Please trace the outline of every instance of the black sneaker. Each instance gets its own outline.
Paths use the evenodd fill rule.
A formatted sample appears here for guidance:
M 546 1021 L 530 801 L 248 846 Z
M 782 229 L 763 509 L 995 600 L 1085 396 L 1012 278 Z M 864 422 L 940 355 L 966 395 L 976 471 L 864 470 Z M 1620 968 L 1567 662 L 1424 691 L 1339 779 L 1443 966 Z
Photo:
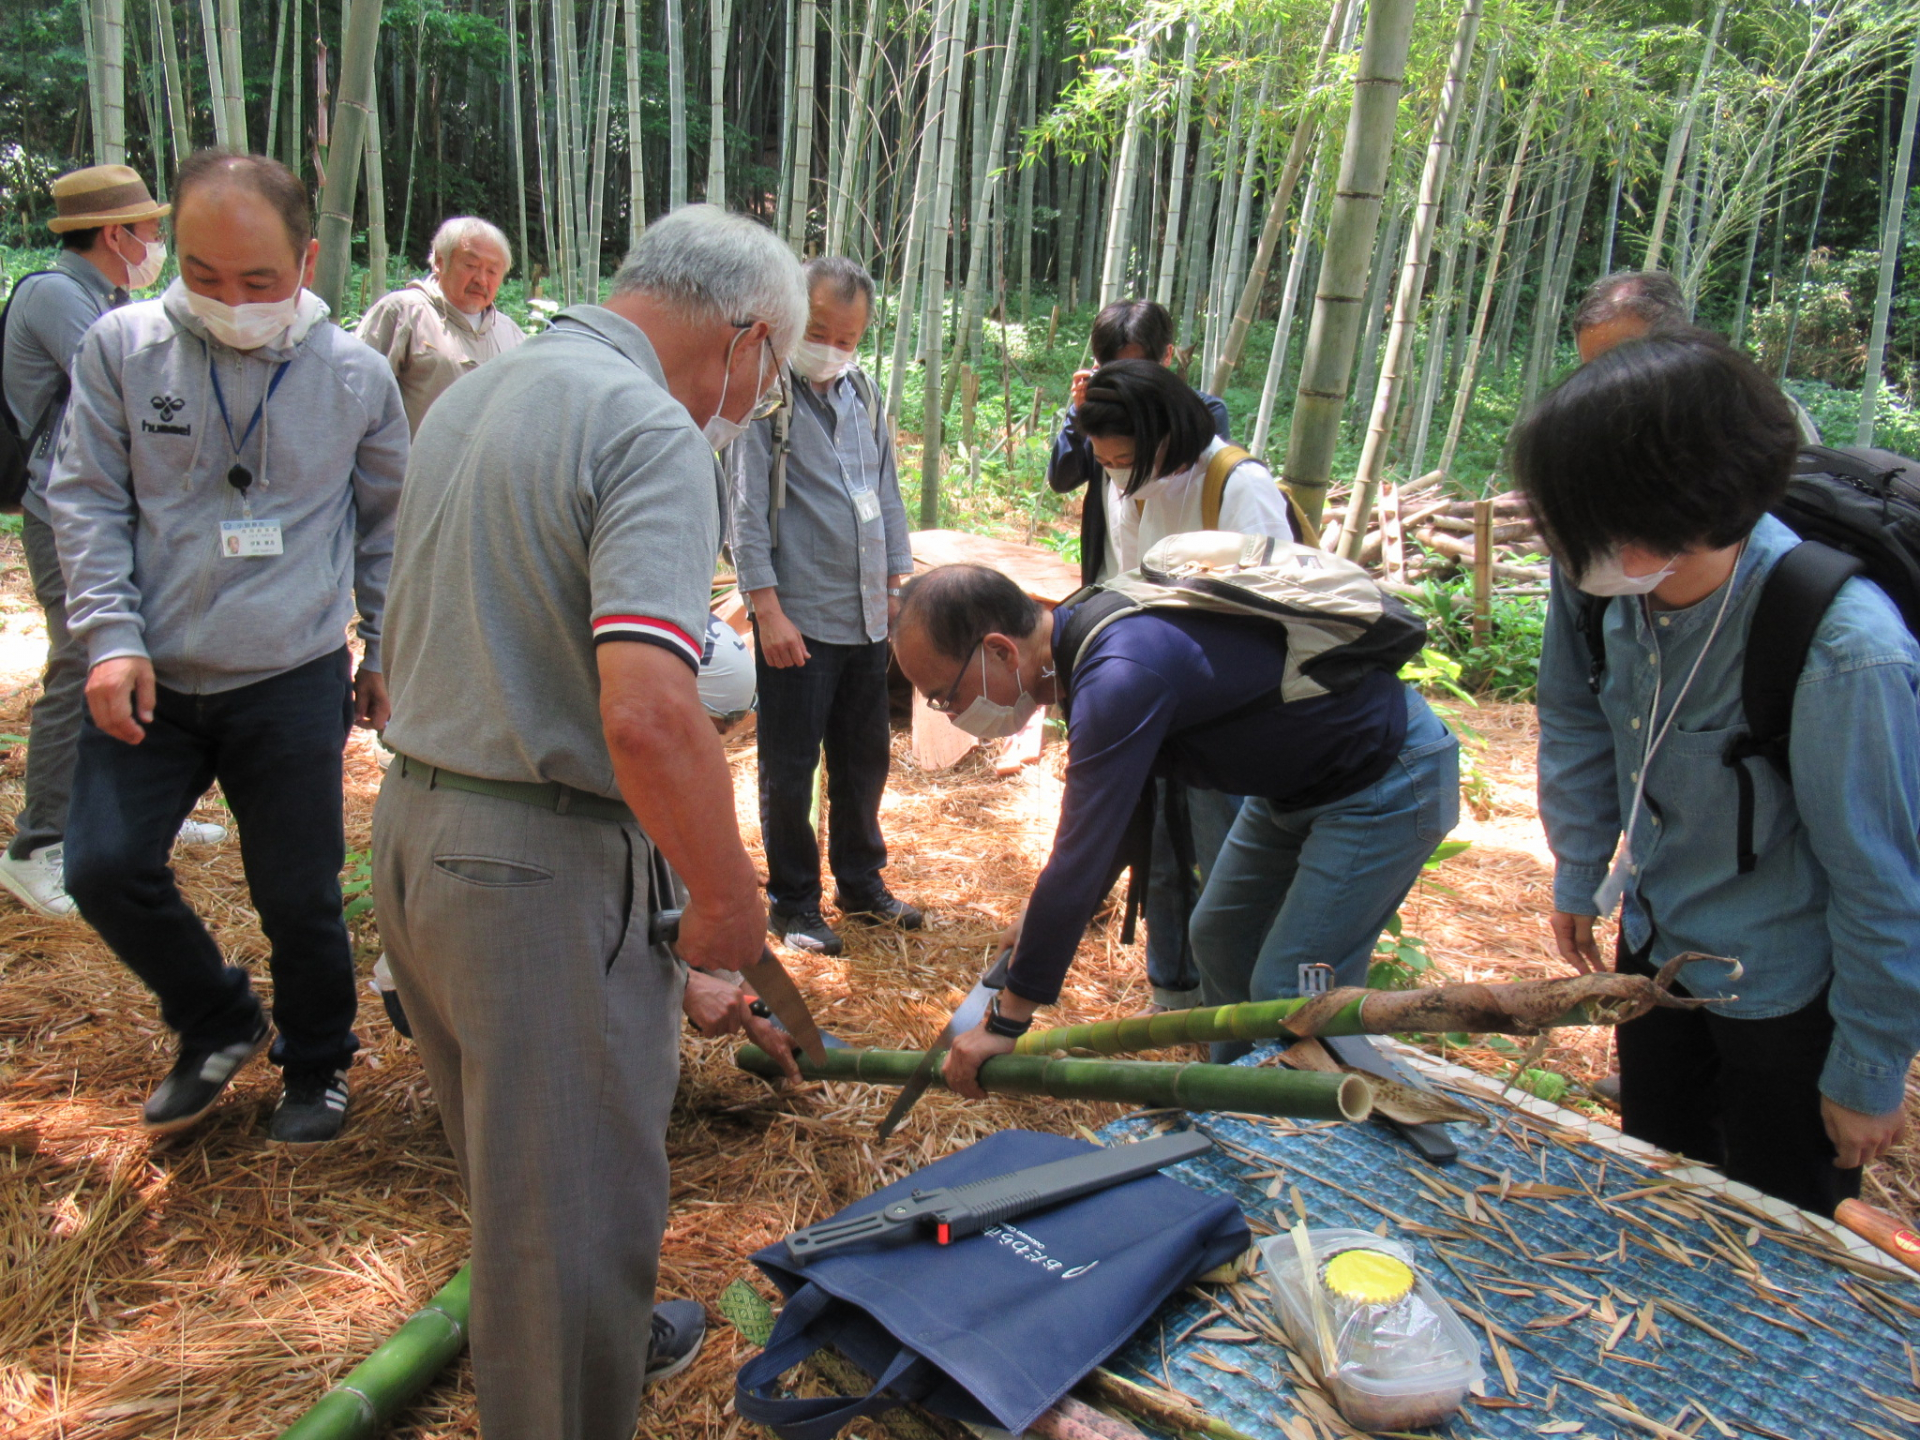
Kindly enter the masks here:
M 175 1064 L 142 1107 L 143 1128 L 155 1133 L 168 1133 L 187 1128 L 201 1119 L 212 1109 L 239 1069 L 268 1045 L 269 1028 L 263 1019 L 254 1037 L 217 1049 L 183 1048 Z
M 924 919 L 923 912 L 917 907 L 899 899 L 883 888 L 876 896 L 864 902 L 853 902 L 836 892 L 835 904 L 847 921 L 868 925 L 888 924 L 903 930 L 911 931 L 921 929 Z
M 283 1095 L 270 1120 L 269 1140 L 290 1145 L 312 1145 L 334 1140 L 342 1130 L 348 1103 L 348 1090 L 345 1069 L 320 1068 L 316 1069 L 290 1069 L 285 1073 Z
M 832 956 L 842 953 L 843 943 L 839 935 L 830 928 L 817 905 L 789 913 L 783 912 L 777 908 L 770 909 L 768 927 L 770 933 L 784 940 L 789 947 L 807 952 Z
M 652 1313 L 650 1346 L 642 1386 L 649 1386 L 678 1374 L 689 1366 L 702 1348 L 707 1324 L 704 1309 L 698 1302 L 687 1300 L 657 1302 Z

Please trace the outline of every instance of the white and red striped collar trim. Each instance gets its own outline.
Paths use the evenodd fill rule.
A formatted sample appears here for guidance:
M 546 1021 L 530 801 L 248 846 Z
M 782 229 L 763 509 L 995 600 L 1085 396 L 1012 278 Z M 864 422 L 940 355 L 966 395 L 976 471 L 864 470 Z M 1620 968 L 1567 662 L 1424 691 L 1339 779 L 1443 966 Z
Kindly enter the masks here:
M 645 616 L 616 614 L 605 616 L 593 622 L 592 632 L 595 643 L 613 640 L 638 641 L 660 645 L 673 651 L 684 659 L 697 671 L 701 660 L 703 647 L 680 628 L 667 621 Z

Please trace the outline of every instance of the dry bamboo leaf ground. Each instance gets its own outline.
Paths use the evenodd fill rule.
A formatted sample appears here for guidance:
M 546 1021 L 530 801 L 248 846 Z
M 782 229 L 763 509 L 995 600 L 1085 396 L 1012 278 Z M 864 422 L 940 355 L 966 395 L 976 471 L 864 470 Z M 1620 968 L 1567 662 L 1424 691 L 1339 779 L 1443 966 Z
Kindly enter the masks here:
M 322 1153 L 296 1156 L 267 1147 L 260 1133 L 276 1086 L 267 1066 L 249 1067 L 208 1123 L 186 1136 L 152 1142 L 134 1126 L 135 1107 L 168 1063 L 171 1048 L 148 996 L 80 922 L 44 922 L 0 901 L 0 1436 L 84 1440 L 219 1440 L 274 1435 L 379 1341 L 464 1260 L 467 1238 L 460 1194 L 416 1056 L 364 996 L 350 1129 Z M 689 1039 L 671 1134 L 675 1205 L 662 1259 L 661 1293 L 714 1301 L 756 1247 L 935 1157 L 1005 1125 L 1060 1129 L 1100 1123 L 1117 1108 L 1012 1098 L 973 1107 L 935 1090 L 890 1144 L 871 1138 L 890 1092 L 815 1086 L 784 1098 L 731 1068 L 728 1045 Z M 1037 767 L 1000 781 L 976 755 L 945 775 L 921 775 L 902 757 L 884 806 L 895 890 L 933 911 L 921 936 L 855 932 L 841 960 L 790 959 L 825 1026 L 854 1043 L 923 1044 L 985 963 L 990 934 L 1013 915 L 1047 849 L 1059 793 L 1058 749 Z M 1450 979 L 1553 974 L 1544 921 L 1547 869 L 1532 806 L 1531 713 L 1523 707 L 1485 707 L 1469 717 L 1486 738 L 1487 815 L 1462 827 L 1474 848 L 1446 864 L 1406 914 Z M 718 1316 L 697 1365 L 649 1399 L 642 1436 L 728 1440 L 743 1429 L 727 1403 L 742 1347 Z M 11 541 L 0 547 L 0 734 L 23 732 L 43 642 Z M 265 953 L 232 843 L 178 858 L 184 884 L 230 954 L 259 971 Z M 1063 1022 L 1134 1012 L 1149 996 L 1139 956 L 1104 922 L 1090 931 L 1060 1011 Z M 393 1432 L 416 1440 L 478 1433 L 463 1360 Z M 379 769 L 359 736 L 349 755 L 349 846 L 364 850 Z M 1605 1067 L 1604 1037 L 1564 1031 L 1540 1062 L 1582 1079 Z M 1912 1149 L 1871 1176 L 1869 1197 L 1913 1215 L 1920 1192 Z M 732 749 L 742 829 L 756 842 L 751 741 Z M 16 745 L 0 767 L 0 814 L 17 808 L 23 755 Z M 357 927 L 363 974 L 378 949 L 374 922 Z M 1512 1062 L 1489 1051 L 1463 1054 L 1488 1070 Z

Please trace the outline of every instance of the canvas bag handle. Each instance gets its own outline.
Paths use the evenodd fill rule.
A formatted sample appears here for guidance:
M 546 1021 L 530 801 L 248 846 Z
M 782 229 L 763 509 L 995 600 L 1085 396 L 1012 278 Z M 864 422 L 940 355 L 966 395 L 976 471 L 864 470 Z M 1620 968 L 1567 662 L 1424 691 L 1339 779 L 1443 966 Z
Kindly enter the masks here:
M 735 1411 L 745 1420 L 772 1429 L 781 1440 L 829 1440 L 854 1420 L 879 1414 L 928 1394 L 943 1376 L 932 1362 L 903 1346 L 866 1395 L 807 1398 L 782 1398 L 761 1393 L 787 1371 L 829 1343 L 810 1328 L 824 1314 L 835 1298 L 815 1284 L 807 1285 L 793 1295 L 783 1309 L 765 1349 L 740 1369 L 736 1380 Z

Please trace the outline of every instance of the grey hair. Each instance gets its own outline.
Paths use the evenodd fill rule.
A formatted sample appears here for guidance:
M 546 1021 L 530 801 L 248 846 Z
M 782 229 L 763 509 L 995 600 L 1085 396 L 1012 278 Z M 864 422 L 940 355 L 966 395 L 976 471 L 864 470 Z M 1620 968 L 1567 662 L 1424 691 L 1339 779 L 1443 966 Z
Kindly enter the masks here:
M 684 206 L 650 225 L 613 276 L 612 295 L 643 294 L 675 307 L 691 321 L 730 324 L 763 320 L 769 327 L 774 354 L 784 361 L 804 330 L 808 313 L 808 297 L 799 261 L 773 231 L 758 222 L 709 204 Z
M 1573 317 L 1573 330 L 1577 334 L 1595 326 L 1628 316 L 1645 321 L 1653 329 L 1690 324 L 1690 311 L 1681 288 L 1672 275 L 1664 271 L 1617 271 L 1598 280 L 1588 289 Z
M 456 216 L 445 221 L 434 234 L 430 248 L 436 269 L 444 268 L 445 263 L 459 245 L 472 241 L 485 241 L 499 248 L 505 257 L 507 270 L 512 270 L 513 252 L 505 234 L 500 228 L 485 220 L 474 216 Z
M 875 286 L 871 274 L 865 267 L 849 257 L 835 255 L 817 257 L 806 262 L 803 271 L 809 297 L 820 287 L 828 287 L 834 299 L 843 304 L 851 304 L 857 299 L 864 299 L 870 315 L 874 304 Z

